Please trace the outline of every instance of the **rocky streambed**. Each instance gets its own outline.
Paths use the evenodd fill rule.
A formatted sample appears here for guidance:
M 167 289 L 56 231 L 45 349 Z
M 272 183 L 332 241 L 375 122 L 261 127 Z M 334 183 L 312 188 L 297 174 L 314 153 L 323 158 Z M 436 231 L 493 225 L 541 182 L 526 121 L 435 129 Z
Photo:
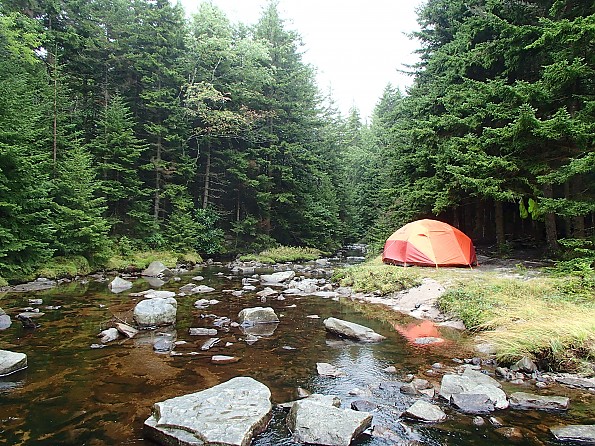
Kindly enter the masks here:
M 595 393 L 593 381 L 540 372 L 527 360 L 513 368 L 499 367 L 489 356 L 477 357 L 460 349 L 458 323 L 434 312 L 435 284 L 424 282 L 420 288 L 392 298 L 357 295 L 328 283 L 330 265 L 325 260 L 308 265 L 281 265 L 274 271 L 250 264 L 214 265 L 193 271 L 150 270 L 145 276 L 101 277 L 53 286 L 30 289 L 24 287 L 4 295 L 0 304 L 5 311 L 0 339 L 3 350 L 26 355 L 28 368 L 19 363 L 0 382 L 0 413 L 4 437 L 9 444 L 167 444 L 168 435 L 159 432 L 159 425 L 173 426 L 173 416 L 180 413 L 193 424 L 180 429 L 189 440 L 175 438 L 181 445 L 209 437 L 200 430 L 209 425 L 220 431 L 237 432 L 227 444 L 292 445 L 301 443 L 386 445 L 391 444 L 556 444 L 560 441 L 592 441 Z M 389 324 L 355 310 L 351 300 L 372 302 L 440 321 L 441 325 L 404 316 Z M 238 412 L 256 416 L 246 421 L 229 414 Z M 312 438 L 300 433 L 316 429 L 322 428 Z M 224 428 L 224 419 L 231 419 L 231 427 Z M 196 411 L 189 417 L 187 402 Z

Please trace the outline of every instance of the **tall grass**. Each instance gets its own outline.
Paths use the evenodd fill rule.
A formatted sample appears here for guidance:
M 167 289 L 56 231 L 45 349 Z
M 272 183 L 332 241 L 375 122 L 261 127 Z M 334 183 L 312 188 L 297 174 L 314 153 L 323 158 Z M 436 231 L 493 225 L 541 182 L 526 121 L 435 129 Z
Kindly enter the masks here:
M 359 265 L 341 269 L 335 272 L 333 280 L 337 282 L 342 286 L 347 286 L 352 288 L 357 292 L 374 292 L 378 291 L 383 294 L 387 294 L 400 291 L 406 289 L 419 285 L 423 276 L 419 268 L 412 267 L 408 268 L 383 264 L 380 257 Z
M 589 374 L 595 374 L 592 363 L 595 359 L 595 296 L 591 283 L 573 275 L 560 277 L 543 273 L 533 278 L 526 277 L 506 276 L 478 268 L 473 270 L 465 269 L 406 268 L 383 265 L 379 257 L 364 264 L 335 272 L 335 279 L 342 285 L 351 286 L 357 291 L 370 292 L 377 291 L 387 294 L 417 285 L 423 277 L 430 277 L 442 283 L 448 291 L 438 301 L 441 310 L 461 318 L 478 339 L 492 343 L 496 349 L 498 359 L 504 363 L 511 363 L 526 355 L 548 367 L 558 370 L 580 371 Z

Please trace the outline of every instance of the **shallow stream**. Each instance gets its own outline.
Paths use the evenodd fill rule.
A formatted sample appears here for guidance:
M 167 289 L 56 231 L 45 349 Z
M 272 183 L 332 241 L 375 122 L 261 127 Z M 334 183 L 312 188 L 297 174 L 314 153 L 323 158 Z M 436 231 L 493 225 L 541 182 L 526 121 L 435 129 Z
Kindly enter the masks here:
M 0 298 L 0 305 L 13 319 L 12 326 L 0 332 L 0 348 L 28 354 L 28 369 L 0 379 L 0 445 L 152 445 L 143 436 L 142 426 L 155 402 L 208 388 L 237 376 L 251 376 L 271 388 L 273 403 L 281 403 L 295 399 L 298 386 L 313 392 L 340 395 L 345 408 L 354 400 L 365 399 L 381 405 L 374 415 L 374 423 L 397 435 L 389 439 L 363 436 L 356 445 L 426 444 L 431 445 L 509 445 L 510 441 L 494 431 L 490 424 L 480 427 L 473 426 L 472 417 L 444 407 L 450 418 L 444 424 L 430 425 L 401 421 L 398 417 L 415 399 L 399 392 L 398 382 L 411 373 L 439 383 L 440 377 L 423 376 L 433 363 L 442 362 L 447 368 L 456 366 L 452 358 L 463 355 L 457 343 L 451 340 L 434 346 L 415 346 L 404 334 L 418 324 L 405 317 L 386 322 L 357 311 L 353 305 L 315 297 L 269 297 L 264 304 L 254 291 L 238 297 L 221 291 L 242 288 L 242 276 L 232 274 L 222 266 L 214 266 L 180 275 L 181 281 L 170 281 L 159 289 L 176 291 L 199 273 L 206 279 L 199 283 L 215 287 L 215 292 L 178 298 L 177 324 L 174 331 L 177 341 L 187 342 L 176 346 L 176 356 L 153 352 L 153 341 L 163 330 L 145 332 L 131 340 L 121 338 L 100 349 L 91 349 L 91 345 L 99 342 L 96 334 L 109 326 L 114 317 L 131 322 L 134 305 L 142 298 L 132 298 L 128 294 L 152 288 L 142 277 L 135 280 L 133 289 L 115 295 L 108 290 L 108 282 L 72 282 L 47 291 L 31 293 L 9 293 Z M 565 414 L 507 410 L 496 413 L 507 425 L 521 427 L 525 437 L 518 444 L 535 445 L 554 444 L 547 427 L 554 425 L 591 422 L 595 415 L 594 396 L 559 387 L 552 393 L 571 396 L 571 410 Z M 226 316 L 235 321 L 241 308 L 271 305 L 282 320 L 272 335 L 263 337 L 251 346 L 246 343 L 244 334 L 237 328 L 218 332 L 221 342 L 206 352 L 199 349 L 207 338 L 188 335 L 190 327 L 213 327 L 211 315 Z M 386 340 L 377 344 L 360 344 L 341 340 L 326 333 L 321 321 L 331 316 L 365 325 L 386 336 Z M 254 440 L 253 445 L 293 445 L 281 410 L 276 409 L 269 429 Z M 44 299 L 39 309 L 45 313 L 37 329 L 24 329 L 14 317 L 33 298 Z M 316 362 L 329 363 L 343 370 L 347 376 L 342 378 L 320 377 L 316 371 Z M 210 359 L 215 353 L 240 357 L 238 364 L 212 365 Z M 216 299 L 221 302 L 204 310 L 194 308 L 193 303 L 199 298 Z M 397 367 L 396 374 L 383 371 L 389 366 Z M 49 305 L 60 309 L 44 309 Z

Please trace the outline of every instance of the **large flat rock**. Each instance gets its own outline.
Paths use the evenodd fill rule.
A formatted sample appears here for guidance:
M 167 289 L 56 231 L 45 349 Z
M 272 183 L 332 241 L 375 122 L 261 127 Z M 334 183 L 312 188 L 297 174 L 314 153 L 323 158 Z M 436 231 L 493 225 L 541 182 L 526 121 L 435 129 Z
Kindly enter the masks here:
M 276 273 L 266 275 L 264 274 L 260 276 L 261 281 L 263 284 L 274 285 L 278 285 L 290 280 L 295 277 L 295 272 L 291 270 L 287 270 L 289 271 L 275 272 Z
M 13 352 L 5 350 L 0 350 L 0 377 L 8 375 L 19 371 L 27 368 L 27 358 L 26 354 L 22 353 Z
M 246 446 L 250 444 L 254 435 L 265 429 L 269 421 L 272 408 L 270 400 L 271 394 L 267 386 L 249 377 L 237 377 L 209 389 L 156 403 L 153 408 L 153 413 L 145 422 L 145 433 L 151 439 L 167 446 L 223 445 L 228 446 Z
M 372 417 L 371 413 L 338 408 L 327 402 L 317 399 L 307 398 L 293 403 L 287 418 L 287 425 L 293 435 L 294 440 L 301 443 L 335 446 L 349 446 L 353 440 L 371 425 Z
M 558 441 L 569 442 L 573 442 L 587 444 L 595 444 L 595 424 L 591 425 L 571 425 L 549 429 Z
M 515 392 L 510 395 L 510 404 L 511 408 L 518 409 L 555 410 L 553 411 L 563 410 L 567 410 L 570 402 L 569 397 L 553 396 L 539 395 L 522 392 Z
M 383 340 L 386 338 L 367 327 L 354 323 L 331 317 L 324 320 L 324 324 L 327 331 L 345 337 L 363 342 L 378 342 Z
M 486 396 L 493 402 L 496 409 L 504 409 L 508 408 L 509 404 L 506 394 L 501 388 L 501 384 L 494 379 L 480 372 L 467 368 L 462 375 L 447 374 L 443 376 L 439 392 L 440 396 L 448 401 L 451 401 L 452 396 L 457 394 L 472 395 L 482 395 Z

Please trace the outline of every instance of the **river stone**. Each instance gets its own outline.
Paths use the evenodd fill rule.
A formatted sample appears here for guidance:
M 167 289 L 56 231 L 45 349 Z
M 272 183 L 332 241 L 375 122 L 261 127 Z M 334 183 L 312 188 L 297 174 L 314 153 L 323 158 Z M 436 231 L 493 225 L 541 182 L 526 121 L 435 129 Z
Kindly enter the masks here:
M 570 441 L 580 443 L 595 444 L 595 424 L 591 425 L 571 425 L 555 428 L 550 428 L 551 432 L 558 441 Z
M 516 372 L 522 372 L 530 374 L 538 370 L 537 366 L 532 360 L 525 356 L 523 358 L 513 365 L 511 366 L 510 370 Z
M 555 381 L 561 384 L 574 387 L 585 389 L 595 389 L 595 378 L 586 379 L 588 378 L 583 378 L 567 376 L 555 376 Z
M 5 350 L 0 350 L 0 377 L 12 374 L 21 370 L 27 368 L 27 355 L 23 353 L 12 352 Z
M 128 289 L 132 288 L 133 285 L 132 282 L 126 280 L 119 277 L 117 277 L 112 280 L 108 286 L 109 289 L 114 293 L 119 293 Z
M 299 290 L 299 293 L 310 294 L 314 293 L 320 290 L 317 279 L 304 279 L 300 280 L 292 280 L 288 285 L 288 289 Z
M 354 439 L 371 426 L 372 417 L 370 413 L 338 408 L 312 399 L 308 398 L 293 403 L 287 418 L 286 422 L 295 442 L 333 446 L 349 446 Z
M 499 388 L 500 384 L 492 378 L 479 372 L 467 368 L 463 375 L 459 375 L 447 374 L 442 377 L 441 385 L 439 393 L 441 397 L 448 401 L 450 401 L 453 394 L 465 394 L 469 395 L 474 394 L 483 395 L 487 395 L 494 404 L 497 409 L 506 409 L 509 404 L 505 393 Z
M 320 376 L 333 377 L 333 378 L 342 377 L 346 376 L 346 373 L 332 365 L 328 363 L 317 363 L 317 371 Z
M 364 342 L 378 342 L 383 340 L 386 338 L 369 328 L 358 324 L 346 321 L 331 317 L 324 320 L 323 322 L 327 331 L 342 336 Z
M 119 338 L 119 333 L 117 329 L 115 328 L 110 328 L 100 332 L 97 336 L 101 338 L 100 341 L 104 344 L 111 342 Z
M 266 288 L 262 290 L 257 293 L 256 294 L 261 297 L 267 297 L 278 294 L 278 292 L 269 287 L 266 287 Z
M 154 404 L 152 414 L 144 423 L 146 436 L 160 444 L 181 446 L 214 445 L 239 446 L 249 446 L 254 435 L 264 431 L 270 418 L 272 407 L 270 400 L 271 392 L 265 385 L 249 377 L 237 377 L 209 389 L 159 402 Z
M 132 338 L 138 334 L 138 332 L 139 331 L 127 324 L 121 323 L 116 323 L 116 327 L 115 328 L 122 334 L 128 338 Z
M 266 323 L 279 323 L 279 319 L 272 307 L 254 307 L 252 308 L 247 308 L 240 311 L 238 315 L 238 322 L 241 324 L 246 325 Z
M 453 394 L 450 401 L 452 406 L 453 406 L 463 413 L 476 414 L 481 414 L 493 412 L 495 409 L 494 404 L 488 396 L 484 394 Z
M 0 330 L 8 329 L 11 325 L 11 320 L 10 316 L 6 314 L 4 310 L 0 308 Z
M 173 272 L 168 268 L 161 262 L 157 261 L 153 261 L 141 274 L 142 276 L 155 277 L 166 275 L 173 275 Z
M 208 293 L 216 290 L 215 289 L 215 288 L 204 285 L 198 285 L 191 289 L 191 294 L 197 294 Z
M 152 291 L 148 293 L 147 293 L 143 296 L 148 299 L 155 299 L 172 298 L 176 296 L 176 293 L 171 291 L 167 291 L 163 290 L 165 291 Z
M 155 299 L 146 299 L 139 302 L 134 309 L 134 319 L 139 326 L 146 327 L 171 325 L 176 322 L 177 302 L 174 298 L 157 298 Z
M 215 355 L 211 357 L 211 362 L 215 364 L 229 364 L 239 362 L 240 359 L 236 357 L 232 356 L 222 355 Z
M 201 328 L 191 327 L 193 328 L 189 328 L 189 335 L 194 336 L 213 336 L 217 335 L 217 329 Z
M 291 270 L 288 271 L 278 272 L 268 275 L 261 275 L 260 277 L 262 283 L 272 285 L 278 285 L 286 281 L 293 279 L 295 276 L 295 272 Z
M 273 335 L 279 325 L 278 323 L 257 323 L 259 324 L 250 325 L 244 324 L 239 327 L 242 333 L 248 336 L 267 337 Z
M 440 422 L 446 420 L 446 414 L 437 406 L 422 400 L 418 400 L 410 407 L 404 412 L 402 416 L 416 420 L 427 422 Z
M 519 409 L 555 410 L 567 410 L 570 402 L 569 397 L 553 396 L 548 396 L 538 395 L 522 392 L 515 392 L 510 395 L 510 408 Z

